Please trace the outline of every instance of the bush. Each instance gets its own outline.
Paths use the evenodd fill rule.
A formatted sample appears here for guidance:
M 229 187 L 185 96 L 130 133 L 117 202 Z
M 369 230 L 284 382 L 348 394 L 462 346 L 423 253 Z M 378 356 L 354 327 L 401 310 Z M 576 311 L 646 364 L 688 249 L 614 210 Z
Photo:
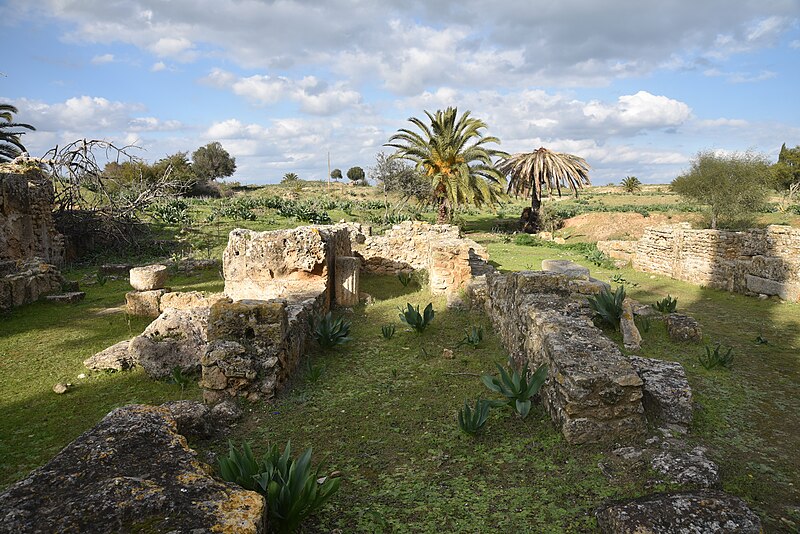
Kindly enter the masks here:
M 240 453 L 230 441 L 228 457 L 219 459 L 219 468 L 221 476 L 224 480 L 236 483 L 246 489 L 259 492 L 266 497 L 269 527 L 273 532 L 288 533 L 297 531 L 303 520 L 321 508 L 324 503 L 337 491 L 340 485 L 340 479 L 321 475 L 320 467 L 313 469 L 311 463 L 312 449 L 308 448 L 297 458 L 292 458 L 290 441 L 286 446 L 282 454 L 274 443 L 261 460 L 255 458 L 249 444 L 244 443 Z
M 608 288 L 604 288 L 601 292 L 594 296 L 588 297 L 588 302 L 591 309 L 606 323 L 612 326 L 617 330 L 619 329 L 623 302 L 626 296 L 625 291 L 625 287 L 621 285 L 617 289 L 613 294 Z

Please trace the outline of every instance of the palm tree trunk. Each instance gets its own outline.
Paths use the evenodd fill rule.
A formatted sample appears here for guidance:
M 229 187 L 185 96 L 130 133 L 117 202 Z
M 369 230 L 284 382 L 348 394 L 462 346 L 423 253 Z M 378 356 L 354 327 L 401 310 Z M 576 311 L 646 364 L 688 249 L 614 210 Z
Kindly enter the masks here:
M 524 209 L 521 215 L 520 220 L 522 226 L 522 230 L 527 233 L 537 233 L 539 230 L 539 214 L 541 206 L 541 199 L 534 193 L 531 198 L 531 207 Z
M 437 216 L 437 224 L 446 224 L 450 222 L 449 216 L 449 212 L 447 204 L 445 198 L 440 198 Z

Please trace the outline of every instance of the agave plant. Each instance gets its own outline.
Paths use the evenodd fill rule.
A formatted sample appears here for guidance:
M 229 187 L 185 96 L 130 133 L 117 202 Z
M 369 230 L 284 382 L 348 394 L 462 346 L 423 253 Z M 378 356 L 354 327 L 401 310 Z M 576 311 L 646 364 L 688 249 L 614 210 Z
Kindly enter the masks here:
M 277 533 L 295 533 L 304 519 L 318 510 L 339 488 L 340 480 L 331 476 L 321 476 L 321 467 L 314 469 L 311 464 L 312 449 L 308 448 L 297 458 L 292 458 L 291 443 L 288 442 L 282 454 L 274 443 L 261 460 L 256 459 L 249 445 L 244 442 L 241 453 L 229 441 L 229 453 L 227 458 L 221 458 L 219 462 L 222 479 L 234 482 L 247 489 L 257 491 L 266 497 L 270 528 Z
M 408 302 L 406 310 L 401 308 L 399 316 L 402 321 L 407 324 L 418 333 L 422 333 L 433 320 L 435 313 L 430 302 L 426 307 L 421 315 L 419 311 L 419 304 L 415 308 Z
M 677 303 L 677 298 L 672 298 L 669 294 L 668 296 L 654 303 L 653 307 L 660 312 L 666 314 L 672 313 L 676 311 Z
M 733 361 L 732 347 L 728 347 L 727 351 L 724 354 L 720 352 L 721 344 L 717 342 L 715 346 L 712 350 L 709 346 L 705 346 L 705 356 L 701 355 L 699 358 L 701 365 L 707 370 L 711 370 L 718 367 L 722 367 L 729 368 Z
M 605 322 L 617 329 L 619 328 L 623 307 L 623 302 L 626 296 L 625 287 L 621 285 L 612 293 L 609 288 L 605 288 L 595 296 L 588 298 L 590 308 Z
M 500 378 L 489 375 L 482 375 L 481 380 L 487 388 L 507 398 L 506 404 L 510 406 L 524 419 L 529 413 L 531 406 L 531 397 L 537 393 L 547 379 L 548 369 L 547 364 L 543 364 L 528 378 L 528 362 L 524 361 L 520 370 L 511 369 L 511 374 L 497 364 L 497 368 L 500 373 Z
M 477 326 L 473 325 L 470 330 L 465 333 L 465 336 L 462 340 L 458 345 L 459 346 L 466 344 L 470 345 L 476 349 L 483 339 L 483 329 L 481 326 Z
M 412 282 L 413 278 L 413 274 L 408 272 L 398 272 L 397 277 L 403 287 L 408 287 L 408 285 Z
M 351 324 L 350 322 L 341 317 L 334 319 L 331 312 L 329 312 L 316 320 L 314 326 L 312 334 L 314 338 L 324 350 L 347 342 L 351 340 L 349 336 Z
M 391 339 L 395 333 L 396 329 L 395 325 L 391 324 L 387 325 L 385 325 L 381 327 L 381 331 L 383 338 L 387 339 Z
M 473 408 L 465 399 L 464 408 L 460 409 L 458 415 L 458 423 L 461 430 L 467 434 L 474 435 L 483 427 L 488 417 L 490 409 L 492 405 L 491 401 L 481 399 L 477 399 Z

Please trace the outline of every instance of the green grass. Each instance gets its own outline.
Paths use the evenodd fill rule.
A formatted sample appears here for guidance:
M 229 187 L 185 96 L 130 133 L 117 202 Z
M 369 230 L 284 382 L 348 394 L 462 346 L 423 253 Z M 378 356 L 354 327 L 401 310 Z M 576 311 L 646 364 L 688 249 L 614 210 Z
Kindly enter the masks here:
M 146 318 L 128 317 L 124 312 L 124 293 L 130 289 L 127 280 L 109 281 L 104 285 L 85 285 L 86 299 L 74 305 L 62 305 L 40 302 L 16 309 L 0 321 L 0 462 L 0 485 L 5 485 L 26 475 L 32 469 L 44 463 L 77 436 L 92 426 L 113 408 L 132 403 L 158 404 L 180 398 L 200 398 L 196 383 L 182 393 L 177 385 L 150 380 L 141 370 L 125 373 L 91 373 L 82 364 L 83 360 L 118 341 L 130 338 L 140 333 L 151 320 Z M 221 290 L 221 283 L 216 272 L 206 271 L 197 275 L 176 277 L 170 280 L 174 288 L 189 290 Z M 67 382 L 74 385 L 66 394 L 58 395 L 51 390 L 57 382 Z M 109 308 L 122 308 L 110 313 Z M 76 272 L 67 275 L 80 275 Z

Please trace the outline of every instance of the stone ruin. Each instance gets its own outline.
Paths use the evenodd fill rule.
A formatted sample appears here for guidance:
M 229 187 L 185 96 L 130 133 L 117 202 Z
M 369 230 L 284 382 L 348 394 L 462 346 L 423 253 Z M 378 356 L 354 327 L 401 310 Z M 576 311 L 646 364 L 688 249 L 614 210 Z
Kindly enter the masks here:
M 696 284 L 748 295 L 775 295 L 784 300 L 795 302 L 800 301 L 800 229 L 778 225 L 738 232 L 721 230 L 695 230 L 687 223 L 647 228 L 639 241 L 602 241 L 597 243 L 598 249 L 611 257 L 632 265 L 637 270 L 664 275 L 676 279 Z
M 692 395 L 682 367 L 678 363 L 627 356 L 593 324 L 586 297 L 601 291 L 606 284 L 590 278 L 586 269 L 562 262 L 547 262 L 547 271 L 499 273 L 488 265 L 485 251 L 474 242 L 458 237 L 457 229 L 404 222 L 381 236 L 372 236 L 369 228 L 354 224 L 315 226 L 270 232 L 232 231 L 224 256 L 225 294 L 171 293 L 155 280 L 158 266 L 132 274 L 132 282 L 141 276 L 147 281 L 135 284 L 138 292 L 158 291 L 150 310 L 160 313 L 141 335 L 107 349 L 86 361 L 88 367 L 122 370 L 140 364 L 151 377 L 167 377 L 174 365 L 186 371 L 200 369 L 204 401 L 220 408 L 236 397 L 254 401 L 273 396 L 296 368 L 310 341 L 311 319 L 335 305 L 358 302 L 359 271 L 387 274 L 422 269 L 429 271 L 432 292 L 450 294 L 463 290 L 472 306 L 489 314 L 513 364 L 534 369 L 545 362 L 550 376 L 540 392 L 545 408 L 569 444 L 639 442 L 647 436 L 649 422 L 666 436 L 685 433 L 692 416 Z M 719 483 L 718 470 L 701 449 L 686 450 L 681 440 L 650 438 L 645 449 L 625 447 L 614 450 L 609 459 L 640 462 L 674 483 L 699 489 L 693 492 L 666 494 L 606 505 L 596 513 L 603 532 L 633 532 L 649 525 L 687 525 L 701 531 L 715 519 L 701 512 L 708 502 L 738 530 L 749 532 L 761 523 L 742 501 L 715 490 Z M 0 496 L 15 511 L 10 520 L 30 521 L 27 511 L 40 500 L 24 480 Z M 72 468 L 58 458 L 98 431 L 102 437 L 108 419 L 132 416 L 113 412 L 40 471 L 55 480 Z M 228 504 L 208 504 L 200 497 L 190 503 L 209 524 L 227 521 Z M 244 531 L 260 531 L 264 514 L 256 498 L 242 494 L 243 502 L 249 502 Z M 131 494 L 161 487 L 149 474 L 144 488 L 122 486 L 110 499 L 125 502 Z M 207 494 L 220 495 L 216 485 L 198 475 L 178 476 L 177 488 L 191 480 L 208 486 Z M 102 472 L 103 483 L 128 474 L 126 459 L 120 467 Z M 167 493 L 179 500 L 171 481 Z M 128 520 L 124 509 L 114 520 Z M 629 305 L 630 316 L 637 311 Z
M 37 167 L 18 163 L 0 164 L 0 312 L 36 301 L 48 294 L 61 291 L 63 286 L 67 285 L 58 268 L 64 261 L 64 238 L 55 228 L 52 216 L 54 193 L 51 182 Z M 61 300 L 72 301 L 83 296 L 73 286 L 71 295 L 65 296 Z

